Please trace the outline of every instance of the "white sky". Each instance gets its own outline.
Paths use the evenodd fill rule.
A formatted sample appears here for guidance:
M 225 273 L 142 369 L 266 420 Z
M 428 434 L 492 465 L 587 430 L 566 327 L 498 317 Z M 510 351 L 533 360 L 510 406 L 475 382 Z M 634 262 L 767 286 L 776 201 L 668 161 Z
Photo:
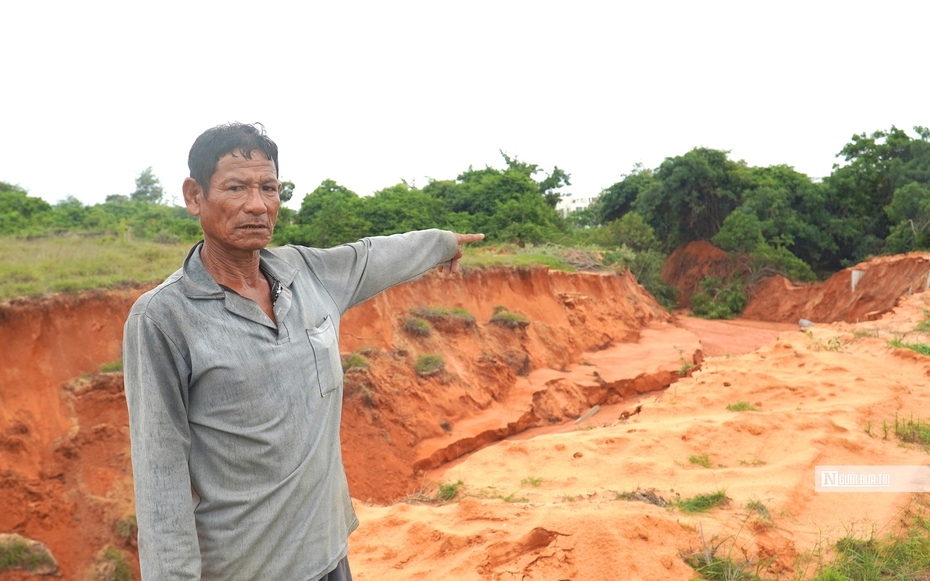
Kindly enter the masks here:
M 540 1 L 314 2 L 86 2 L 1 2 L 4 47 L 0 65 L 0 180 L 17 184 L 52 203 L 70 194 L 91 205 L 110 195 L 133 192 L 135 177 L 149 165 L 178 203 L 190 145 L 203 130 L 226 121 L 262 122 L 279 146 L 281 177 L 297 183 L 292 208 L 324 179 L 331 178 L 362 195 L 405 180 L 453 179 L 470 165 L 504 167 L 498 149 L 549 170 L 556 164 L 571 174 L 573 196 L 588 197 L 620 180 L 638 161 L 651 168 L 698 145 L 733 151 L 730 156 L 758 166 L 786 163 L 815 178 L 828 175 L 840 149 L 856 133 L 929 124 L 926 24 L 930 19 L 930 2 L 544 2 Z

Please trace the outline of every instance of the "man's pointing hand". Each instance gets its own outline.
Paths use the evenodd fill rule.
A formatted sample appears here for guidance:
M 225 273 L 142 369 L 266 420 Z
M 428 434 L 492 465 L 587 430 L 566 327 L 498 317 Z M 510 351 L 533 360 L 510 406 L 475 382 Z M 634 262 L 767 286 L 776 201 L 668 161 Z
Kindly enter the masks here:
M 464 234 L 454 233 L 457 239 L 458 247 L 457 253 L 455 255 L 449 262 L 443 264 L 438 267 L 440 272 L 450 274 L 458 272 L 460 260 L 463 254 L 462 246 L 465 244 L 481 240 L 485 237 L 484 234 Z

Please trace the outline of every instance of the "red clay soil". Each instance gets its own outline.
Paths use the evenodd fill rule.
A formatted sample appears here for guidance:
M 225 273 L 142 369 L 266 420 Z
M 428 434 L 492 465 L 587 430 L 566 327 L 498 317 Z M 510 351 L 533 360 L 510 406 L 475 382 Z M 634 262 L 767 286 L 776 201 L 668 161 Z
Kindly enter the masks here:
M 691 308 L 690 300 L 692 295 L 699 290 L 699 283 L 706 276 L 725 278 L 732 272 L 733 267 L 727 253 L 706 241 L 695 241 L 677 249 L 670 255 L 662 272 L 662 276 L 666 283 L 679 289 L 677 303 L 680 308 Z
M 926 291 L 930 282 L 930 252 L 912 252 L 907 254 L 874 258 L 837 273 L 823 283 L 805 284 L 794 284 L 780 276 L 768 278 L 758 284 L 742 315 L 745 319 L 797 323 L 801 318 L 816 322 L 829 322 L 840 321 L 851 322 L 875 320 L 898 304 L 902 297 Z M 862 275 L 853 291 L 852 279 L 854 271 L 860 271 Z
M 422 440 L 444 436 L 467 442 L 450 448 L 462 454 L 488 442 L 466 444 L 472 435 L 456 427 L 505 400 L 519 378 L 540 367 L 567 368 L 584 354 L 621 341 L 635 341 L 644 326 L 672 319 L 630 275 L 567 274 L 540 268 L 511 269 L 503 268 L 467 270 L 451 278 L 434 272 L 413 283 L 395 288 L 349 312 L 343 320 L 341 341 L 344 352 L 361 351 L 370 365 L 347 371 L 343 429 L 344 460 L 353 497 L 385 502 L 400 498 L 422 486 L 414 467 Z M 69 383 L 69 379 L 94 372 L 101 364 L 119 359 L 123 324 L 131 304 L 145 288 L 95 292 L 11 301 L 0 307 L 0 488 L 5 506 L 0 516 L 0 530 L 45 542 L 58 560 L 64 578 L 81 578 L 94 569 L 94 554 L 109 545 L 122 550 L 137 569 L 135 547 L 124 534 L 126 519 L 133 511 L 128 423 L 121 374 L 106 374 Z M 452 317 L 435 319 L 429 337 L 409 336 L 402 327 L 416 307 L 469 310 L 475 321 Z M 500 438 L 540 422 L 578 412 L 576 406 L 536 405 L 531 401 L 522 424 L 497 434 Z M 420 377 L 413 368 L 418 355 L 442 354 L 446 369 L 428 377 Z M 528 326 L 513 329 L 489 322 L 497 305 L 528 318 Z M 4 572 L 2 578 L 26 578 L 26 573 Z M 611 388 L 600 389 L 600 399 L 611 398 Z
M 507 579 L 523 570 L 526 579 L 611 578 L 610 567 L 630 565 L 630 578 L 691 578 L 676 551 L 694 539 L 695 524 L 677 524 L 677 513 L 616 504 L 613 490 L 663 482 L 693 494 L 721 484 L 680 460 L 708 449 L 727 474 L 743 474 L 742 459 L 768 483 L 784 476 L 787 482 L 767 492 L 784 511 L 820 522 L 842 508 L 837 502 L 812 500 L 805 470 L 822 456 L 791 460 L 797 450 L 817 449 L 853 463 L 856 450 L 868 449 L 870 462 L 916 463 L 909 453 L 868 438 L 859 425 L 870 417 L 884 419 L 927 404 L 888 378 L 888 349 L 880 339 L 858 339 L 845 328 L 836 340 L 846 352 L 820 350 L 836 330 L 815 328 L 813 337 L 750 321 L 711 324 L 697 319 L 674 319 L 628 275 L 565 274 L 541 268 L 519 269 L 471 269 L 452 277 L 432 273 L 416 282 L 392 289 L 346 314 L 341 329 L 342 350 L 363 356 L 369 365 L 347 370 L 342 430 L 344 458 L 352 497 L 381 504 L 401 498 L 432 480 L 465 478 L 477 497 L 452 508 L 359 505 L 364 525 L 353 537 L 352 553 L 359 579 L 386 579 L 445 571 L 447 579 Z M 15 301 L 0 306 L 0 529 L 47 543 L 67 580 L 93 576 L 95 554 L 109 545 L 124 553 L 138 575 L 129 517 L 133 512 L 127 417 L 120 373 L 71 380 L 119 357 L 124 317 L 141 288 Z M 872 279 L 891 281 L 901 295 L 925 289 L 930 257 L 912 256 L 870 262 L 860 285 Z M 791 522 L 780 522 L 777 529 L 759 531 L 753 550 L 778 556 L 778 563 L 809 548 L 800 531 L 795 551 Z M 512 488 L 533 474 L 544 477 L 539 512 L 513 505 L 485 506 L 492 489 L 501 499 L 511 492 L 534 498 L 537 492 Z M 429 336 L 409 335 L 403 327 L 417 307 L 468 310 L 475 318 L 434 315 Z M 761 415 L 730 416 L 725 405 L 742 399 L 778 415 L 768 429 Z M 890 329 L 915 325 L 926 302 L 908 302 L 908 310 L 883 325 Z M 441 354 L 445 370 L 421 378 L 413 368 L 418 356 Z M 499 305 L 529 321 L 513 328 L 489 322 Z M 580 433 L 572 420 L 593 404 L 603 409 Z M 865 314 L 884 307 L 865 298 L 878 296 L 877 285 L 862 287 Z M 911 384 L 919 384 L 930 365 L 909 359 Z M 721 485 L 749 499 L 756 479 Z M 727 512 L 709 534 L 734 535 Z M 849 370 L 865 356 L 876 361 L 853 379 Z M 857 407 L 841 406 L 845 389 L 855 386 Z M 882 504 L 868 515 L 885 518 L 900 507 Z M 701 366 L 701 380 L 688 379 L 703 353 L 712 357 Z M 495 441 L 520 434 L 540 434 L 517 444 Z M 642 414 L 624 418 L 634 401 L 644 405 Z M 2 572 L 0 579 L 27 579 L 26 573 Z M 841 430 L 824 418 L 844 413 Z M 765 316 L 777 317 L 779 301 L 773 299 Z M 891 398 L 873 399 L 885 388 L 898 390 Z M 652 391 L 681 378 L 665 395 Z M 779 437 L 756 441 L 769 430 Z M 754 455 L 773 466 L 755 466 Z M 822 300 L 838 302 L 839 290 Z M 784 443 L 790 433 L 798 442 Z

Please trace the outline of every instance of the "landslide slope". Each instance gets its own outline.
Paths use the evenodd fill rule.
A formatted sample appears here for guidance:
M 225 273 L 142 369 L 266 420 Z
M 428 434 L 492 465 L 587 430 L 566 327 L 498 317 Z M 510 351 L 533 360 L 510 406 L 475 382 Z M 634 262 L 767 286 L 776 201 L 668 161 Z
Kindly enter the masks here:
M 342 351 L 364 363 L 347 370 L 342 432 L 345 464 L 353 497 L 378 501 L 395 500 L 423 485 L 415 468 L 424 440 L 450 438 L 441 458 L 457 455 L 540 422 L 579 414 L 580 405 L 542 396 L 515 403 L 513 386 L 525 375 L 538 368 L 564 369 L 576 363 L 583 352 L 638 338 L 644 326 L 671 322 L 671 316 L 629 275 L 566 274 L 542 268 L 497 268 L 467 270 L 451 278 L 433 272 L 415 282 L 394 288 L 345 314 L 341 331 Z M 131 305 L 145 287 L 10 301 L 0 305 L 0 489 L 10 508 L 0 512 L 0 533 L 16 533 L 45 543 L 58 560 L 63 578 L 77 578 L 100 566 L 100 550 L 113 545 L 137 567 L 131 519 L 133 511 L 128 425 L 121 373 L 71 380 L 119 358 L 123 323 Z M 517 406 L 522 423 L 473 441 L 468 423 L 502 402 Z M 406 321 L 431 312 L 430 335 L 412 335 L 404 330 Z M 440 355 L 445 367 L 439 372 L 418 373 L 414 366 L 421 355 Z M 510 326 L 491 322 L 497 306 L 527 320 Z M 587 394 L 593 403 L 616 395 L 609 384 Z M 468 311 L 469 316 L 441 314 L 456 309 Z

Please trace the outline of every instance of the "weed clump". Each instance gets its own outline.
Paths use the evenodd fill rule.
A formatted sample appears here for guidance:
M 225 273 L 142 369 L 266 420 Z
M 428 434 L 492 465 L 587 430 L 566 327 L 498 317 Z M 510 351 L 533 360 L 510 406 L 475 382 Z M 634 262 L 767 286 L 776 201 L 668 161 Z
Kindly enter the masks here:
M 436 307 L 419 307 L 410 311 L 415 317 L 427 321 L 439 330 L 454 330 L 458 328 L 471 328 L 475 327 L 476 323 L 475 317 L 466 310 L 461 308 L 448 309 Z
M 906 348 L 926 356 L 930 356 L 930 344 L 926 343 L 907 343 L 898 338 L 888 341 L 888 344 L 896 348 Z
M 689 463 L 699 465 L 705 468 L 709 468 L 711 467 L 709 458 L 707 453 L 699 455 L 691 455 L 689 458 Z
M 354 369 L 367 369 L 370 365 L 367 359 L 359 353 L 350 353 L 342 357 L 342 364 L 344 373 Z
M 901 440 L 908 443 L 919 444 L 930 452 L 930 423 L 921 423 L 920 417 L 915 421 L 912 414 L 908 420 L 899 419 L 896 413 L 894 428 L 895 435 Z
M 419 318 L 410 318 L 406 320 L 403 328 L 409 335 L 417 337 L 428 337 L 431 333 L 431 325 L 426 321 Z
M 444 370 L 445 363 L 443 359 L 440 355 L 428 354 L 419 357 L 414 366 L 417 373 L 423 377 L 427 377 L 439 373 Z
M 526 328 L 530 324 L 530 320 L 524 316 L 510 311 L 505 307 L 498 306 L 494 308 L 494 313 L 490 320 L 491 323 L 501 325 L 513 330 Z
M 450 501 L 455 498 L 461 485 L 463 485 L 463 480 L 459 480 L 453 483 L 441 483 L 438 485 L 438 489 L 436 497 L 440 500 L 445 501 Z
M 121 358 L 111 362 L 100 365 L 99 370 L 102 374 L 103 373 L 119 372 L 123 370 L 123 362 Z
M 720 490 L 714 493 L 705 494 L 701 494 L 679 501 L 677 505 L 680 510 L 690 513 L 703 512 L 719 505 L 727 503 L 730 499 L 726 496 L 725 491 Z
M 58 565 L 45 546 L 40 543 L 27 540 L 17 534 L 0 534 L 0 571 L 11 570 L 20 570 L 39 575 L 54 575 L 58 573 Z
M 739 412 L 746 411 L 758 411 L 756 407 L 747 402 L 743 401 L 740 401 L 734 404 L 727 404 L 726 409 L 730 411 L 735 411 Z

